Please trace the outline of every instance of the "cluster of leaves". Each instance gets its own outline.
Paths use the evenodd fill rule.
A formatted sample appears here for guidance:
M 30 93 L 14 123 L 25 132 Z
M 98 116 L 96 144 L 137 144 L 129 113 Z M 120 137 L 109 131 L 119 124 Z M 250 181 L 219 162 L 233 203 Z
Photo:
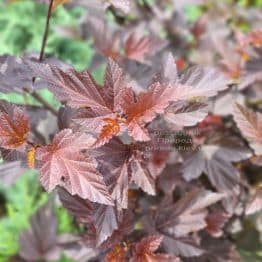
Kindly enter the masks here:
M 184 1 L 188 3 L 200 4 L 196 16 L 188 21 L 183 4 L 176 1 L 86 1 L 35 1 L 49 4 L 48 20 L 59 9 L 59 5 L 67 4 L 69 8 L 80 5 L 88 10 L 88 17 L 84 16 L 81 23 L 81 38 L 92 44 L 97 51 L 89 69 L 79 72 L 73 67 L 57 59 L 30 55 L 15 57 L 8 55 L 0 57 L 0 91 L 6 93 L 15 92 L 31 94 L 41 105 L 15 105 L 4 101 L 0 101 L 0 146 L 3 162 L 0 166 L 0 179 L 8 186 L 28 168 L 37 169 L 42 187 L 52 195 L 51 199 L 32 216 L 29 228 L 20 234 L 20 250 L 17 258 L 27 261 L 44 260 L 57 260 L 64 255 L 77 261 L 241 261 L 237 248 L 236 232 L 241 232 L 246 218 L 262 210 L 261 172 L 262 160 L 262 132 L 261 95 L 262 31 L 256 27 L 255 10 L 244 9 L 247 17 L 242 17 L 242 7 L 231 2 L 213 6 L 202 1 Z M 54 209 L 54 202 L 59 202 L 74 219 L 58 224 Z M 36 91 L 46 86 L 59 102 L 59 111 L 44 100 Z M 92 74 L 106 62 L 103 81 L 96 81 Z M 213 32 L 216 27 L 222 31 L 214 42 Z M 246 33 L 239 30 L 244 24 L 252 28 Z M 73 37 L 72 27 L 62 31 Z M 74 222 L 75 228 L 68 234 L 64 233 Z M 254 169 L 257 174 L 251 179 L 248 173 Z M 235 21 L 226 20 L 233 12 Z M 60 217 L 69 217 L 60 210 Z M 175 56 L 169 51 L 177 49 Z M 31 208 L 25 219 L 32 214 Z M 252 18 L 248 17 L 252 10 Z

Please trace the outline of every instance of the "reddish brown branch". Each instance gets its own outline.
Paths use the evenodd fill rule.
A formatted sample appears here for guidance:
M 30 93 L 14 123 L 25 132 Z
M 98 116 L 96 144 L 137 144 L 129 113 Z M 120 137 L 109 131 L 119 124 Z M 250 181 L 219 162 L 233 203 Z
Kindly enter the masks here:
M 44 56 L 46 43 L 47 41 L 49 28 L 50 20 L 52 13 L 52 9 L 54 0 L 50 0 L 46 21 L 45 29 L 42 41 L 41 52 L 40 51 L 39 61 L 42 62 Z
M 41 49 L 39 58 L 39 62 L 43 62 L 42 61 L 44 57 L 45 49 L 47 41 L 49 29 L 49 26 L 52 13 L 52 9 L 54 0 L 50 0 L 48 9 L 48 13 L 47 13 L 45 29 L 42 41 Z M 24 88 L 24 91 L 29 94 L 34 98 L 41 104 L 42 104 L 44 108 L 45 108 L 49 111 L 56 116 L 58 115 L 58 112 L 50 105 L 38 94 L 35 91 L 31 92 L 26 88 Z M 35 78 L 33 78 L 33 83 L 35 80 Z
M 33 92 L 29 94 L 34 98 L 41 104 L 49 111 L 56 116 L 58 115 L 58 112 L 48 103 L 37 93 L 36 92 Z
M 27 88 L 23 88 L 24 91 L 29 94 L 38 102 L 46 109 L 52 113 L 53 115 L 57 116 L 58 114 L 57 110 L 54 108 L 46 101 L 37 93 L 35 91 L 31 92 Z

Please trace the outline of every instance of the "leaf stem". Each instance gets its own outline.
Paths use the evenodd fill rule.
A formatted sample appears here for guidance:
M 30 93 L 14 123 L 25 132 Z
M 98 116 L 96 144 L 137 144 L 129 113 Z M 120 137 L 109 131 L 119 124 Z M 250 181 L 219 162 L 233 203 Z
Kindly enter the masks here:
M 46 44 L 47 41 L 49 28 L 50 20 L 52 13 L 52 9 L 54 0 L 50 0 L 46 21 L 45 29 L 42 41 L 41 52 L 40 51 L 39 61 L 42 62 L 44 56 Z

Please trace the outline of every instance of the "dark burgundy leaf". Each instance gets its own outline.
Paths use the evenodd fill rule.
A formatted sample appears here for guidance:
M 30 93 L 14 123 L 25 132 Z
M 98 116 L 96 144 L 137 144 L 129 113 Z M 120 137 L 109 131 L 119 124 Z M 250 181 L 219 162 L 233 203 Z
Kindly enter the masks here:
M 58 259 L 60 255 L 60 251 L 57 245 L 57 238 L 56 234 L 57 226 L 57 220 L 50 202 L 48 204 L 39 209 L 37 213 L 32 217 L 30 222 L 31 226 L 29 230 L 23 231 L 20 236 L 20 253 L 19 251 L 20 256 L 26 260 L 30 261 L 34 261 L 40 259 L 49 260 L 54 259 Z
M 87 199 L 83 199 L 78 196 L 73 196 L 64 189 L 63 188 L 59 188 L 59 197 L 61 201 L 63 206 L 67 209 L 72 216 L 76 217 L 79 223 L 88 223 L 92 221 L 93 217 L 94 208 L 92 202 L 88 201 Z
M 165 249 L 169 254 L 180 255 L 184 257 L 196 257 L 201 255 L 206 251 L 200 247 L 190 238 L 175 238 L 167 236 L 165 236 L 163 240 L 163 245 Z
M 196 190 L 187 194 L 176 203 L 165 207 L 155 216 L 156 224 L 157 228 L 166 230 L 175 237 L 184 237 L 189 233 L 199 231 L 207 226 L 206 220 L 205 220 L 208 213 L 206 209 L 208 206 L 213 204 L 225 197 L 225 195 L 217 193 L 206 191 L 200 191 Z
M 62 107 L 59 109 L 58 116 L 58 126 L 60 130 L 61 130 L 72 127 L 72 120 L 76 110 L 66 106 L 67 107 Z
M 98 87 L 94 81 L 92 77 L 87 71 L 79 73 L 72 69 L 68 70 L 64 70 L 52 65 L 32 63 L 27 63 L 32 69 L 37 77 L 39 77 L 47 82 L 51 91 L 53 91 L 57 98 L 63 101 L 67 101 L 68 105 L 74 108 L 89 107 L 102 111 L 107 112 L 110 110 L 106 106 L 103 99 L 98 91 Z
M 11 162 L 5 162 L 0 164 L 0 178 L 1 184 L 7 187 L 13 184 L 19 177 L 25 173 L 27 169 L 24 167 L 22 165 L 21 161 L 13 161 Z
M 126 145 L 118 139 L 112 139 L 109 143 L 98 149 L 91 152 L 91 153 L 98 161 L 103 167 L 102 173 L 106 175 L 111 174 L 115 179 L 115 183 L 112 187 L 114 197 L 117 197 L 116 201 L 119 202 L 121 207 L 125 206 L 126 201 L 127 197 L 125 194 L 127 193 L 127 189 L 126 185 L 128 184 L 128 176 L 130 176 L 130 180 L 135 182 L 136 185 L 149 194 L 154 195 L 155 193 L 155 180 L 160 171 L 158 168 L 154 169 L 151 163 L 152 163 L 150 158 L 148 159 L 144 151 L 145 147 L 139 148 L 139 144 L 136 148 L 136 144 Z M 123 184 L 116 184 L 119 183 L 121 182 Z M 121 196 L 119 200 L 120 194 Z
M 118 170 L 115 171 L 119 174 L 117 178 L 116 183 L 114 187 L 111 196 L 112 194 L 113 199 L 115 199 L 117 203 L 117 206 L 121 208 L 125 208 L 125 210 L 128 206 L 128 187 L 129 183 L 128 172 L 128 167 L 126 163 L 120 168 L 119 172 Z
M 204 237 L 202 241 L 201 245 L 205 251 L 201 256 L 190 258 L 188 258 L 184 261 L 189 262 L 200 262 L 204 261 L 225 262 L 227 261 L 242 262 L 243 260 L 238 253 L 236 249 L 232 243 L 227 240 L 211 238 L 209 237 Z
M 122 221 L 119 223 L 118 228 L 119 229 L 114 230 L 113 234 L 104 242 L 102 243 L 101 248 L 107 248 L 115 246 L 121 242 L 124 238 L 134 230 L 133 220 L 133 216 L 131 211 L 124 211 Z
M 208 177 L 211 183 L 219 192 L 224 193 L 228 195 L 228 200 L 223 200 L 228 212 L 233 212 L 235 203 L 240 192 L 240 179 L 239 172 L 233 166 L 230 162 L 235 162 L 243 160 L 249 158 L 251 155 L 249 151 L 235 139 L 229 138 L 222 140 L 220 136 L 216 142 L 214 140 L 216 140 L 216 135 L 213 134 L 213 139 L 210 144 L 202 145 L 199 151 L 193 153 L 186 159 L 184 163 L 183 176 L 187 181 L 198 178 L 204 172 Z M 233 202 L 232 196 L 235 200 Z
M 114 207 L 110 206 L 100 205 L 101 206 L 97 207 L 94 213 L 94 225 L 96 229 L 97 239 L 96 237 L 96 242 L 98 246 L 102 243 L 109 237 L 113 234 L 114 230 L 118 229 L 118 224 L 117 215 L 115 210 Z
M 13 56 L 5 55 L 0 57 L 0 91 L 8 93 L 15 92 L 23 93 L 23 88 L 33 89 L 32 88 L 32 70 L 25 64 L 21 58 Z
M 120 221 L 117 213 L 114 207 L 103 205 L 93 203 L 86 199 L 82 199 L 77 196 L 73 196 L 63 189 L 59 189 L 59 196 L 62 203 L 64 207 L 68 209 L 69 213 L 75 217 L 79 223 L 85 224 L 90 226 L 93 228 L 92 235 L 92 241 L 98 246 L 102 244 L 108 237 L 112 236 L 113 232 L 117 229 Z M 85 237 L 85 243 L 87 243 L 87 239 L 91 240 L 88 231 Z
M 147 167 L 145 166 L 139 161 L 135 159 L 133 160 L 132 160 L 130 164 L 132 172 L 132 175 L 131 180 L 134 181 L 135 184 L 146 192 L 151 195 L 155 195 L 155 179 L 152 175 Z

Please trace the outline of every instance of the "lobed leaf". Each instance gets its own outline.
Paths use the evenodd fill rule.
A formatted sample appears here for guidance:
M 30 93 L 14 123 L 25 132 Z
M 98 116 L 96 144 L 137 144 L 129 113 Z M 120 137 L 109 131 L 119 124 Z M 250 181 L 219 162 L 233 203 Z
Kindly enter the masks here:
M 255 143 L 250 145 L 255 149 L 255 150 L 257 154 L 262 154 L 262 114 L 253 112 L 242 106 L 238 104 L 237 103 L 234 112 L 234 119 L 242 133 L 250 140 L 254 142 Z
M 133 256 L 130 261 L 135 262 L 144 262 L 142 261 L 149 262 L 154 261 L 173 262 L 179 262 L 180 260 L 179 258 L 170 256 L 171 255 L 163 254 L 159 253 L 155 254 L 154 253 L 159 247 L 163 238 L 162 236 L 154 235 L 151 236 L 143 238 L 140 242 L 135 245 L 135 251 Z
M 52 144 L 38 148 L 37 150 L 36 157 L 40 163 L 40 180 L 45 189 L 50 192 L 57 186 L 60 185 L 64 186 L 70 193 L 74 195 L 76 194 L 83 198 L 87 198 L 91 201 L 111 205 L 113 200 L 110 197 L 102 176 L 96 169 L 96 162 L 90 157 L 85 157 L 81 154 L 81 150 L 88 149 L 94 140 L 91 137 L 80 133 L 74 133 L 69 129 L 65 129 L 56 135 Z
M 137 33 L 133 32 L 127 37 L 124 48 L 125 54 L 126 57 L 137 61 L 143 63 L 147 55 L 153 54 L 154 53 L 165 45 L 165 42 L 159 39 L 155 38 L 149 36 L 139 37 Z
M 26 145 L 28 136 L 30 130 L 29 121 L 27 117 L 22 110 L 16 107 L 10 107 L 10 111 L 9 109 L 8 112 L 2 111 L 0 111 L 0 147 L 2 147 L 6 149 L 21 149 Z
M 19 251 L 20 256 L 26 260 L 31 261 L 42 259 L 58 259 L 60 255 L 60 251 L 57 245 L 57 237 L 56 233 L 57 227 L 57 220 L 53 209 L 50 202 L 48 204 L 39 209 L 35 215 L 31 219 L 30 224 L 31 226 L 29 230 L 26 230 L 21 233 L 19 241 L 20 243 L 20 253 Z
M 157 83 L 151 85 L 147 92 L 141 92 L 136 98 L 131 90 L 132 89 L 127 89 L 122 98 L 121 107 L 124 113 L 127 117 L 126 123 L 128 132 L 135 140 L 142 141 L 146 141 L 150 140 L 148 132 L 144 127 L 145 124 L 150 122 L 159 114 L 163 114 L 170 102 L 176 100 L 176 94 L 174 94 L 174 88 L 163 86 Z

